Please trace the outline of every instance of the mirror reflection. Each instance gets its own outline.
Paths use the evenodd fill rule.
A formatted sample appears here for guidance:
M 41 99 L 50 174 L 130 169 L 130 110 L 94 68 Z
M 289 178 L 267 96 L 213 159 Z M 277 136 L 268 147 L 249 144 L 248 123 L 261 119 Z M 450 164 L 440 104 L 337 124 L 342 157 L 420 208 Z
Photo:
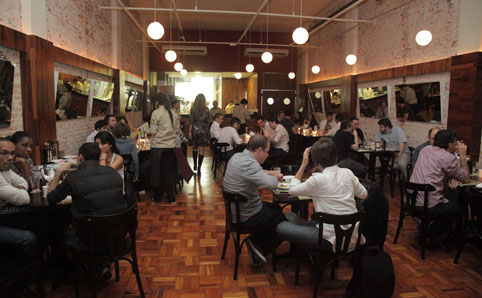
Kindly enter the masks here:
M 0 128 L 10 127 L 11 113 L 11 105 L 13 94 L 14 67 L 14 63 L 7 60 L 0 60 Z
M 395 93 L 397 108 L 397 118 L 402 121 L 415 121 L 422 122 L 441 123 L 441 111 L 440 88 L 440 82 L 430 82 L 426 83 L 395 85 Z
M 90 89 L 90 79 L 80 76 L 62 73 L 59 73 L 56 89 L 57 90 L 56 97 L 56 116 L 57 120 L 63 120 L 80 118 L 84 118 L 86 115 L 89 91 Z
M 380 119 L 389 117 L 388 110 L 388 97 L 387 86 L 381 86 L 377 87 L 358 88 L 358 94 L 360 110 L 360 116 L 370 118 L 374 117 Z
M 324 91 L 322 92 L 324 100 L 325 110 L 334 113 L 332 114 L 337 114 L 340 112 L 341 94 L 340 89 L 333 89 L 335 90 Z
M 95 80 L 94 83 L 92 110 L 91 115 L 92 117 L 97 116 L 105 115 L 109 109 L 110 104 L 114 90 L 114 83 L 100 80 Z
M 142 110 L 142 103 L 144 95 L 144 92 L 136 89 L 127 87 L 125 92 L 126 104 L 125 110 L 128 111 L 138 111 Z

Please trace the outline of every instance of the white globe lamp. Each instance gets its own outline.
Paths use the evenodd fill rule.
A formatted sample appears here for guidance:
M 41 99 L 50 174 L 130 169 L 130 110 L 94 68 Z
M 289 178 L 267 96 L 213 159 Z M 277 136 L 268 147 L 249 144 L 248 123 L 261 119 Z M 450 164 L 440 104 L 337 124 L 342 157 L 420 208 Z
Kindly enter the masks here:
M 295 77 L 295 73 L 294 72 L 290 72 L 288 75 L 289 79 L 294 79 Z
M 317 74 L 319 73 L 321 69 L 320 68 L 318 65 L 314 65 L 311 69 L 312 73 Z
M 235 78 L 239 80 L 240 79 L 242 78 L 242 74 L 239 72 L 238 72 L 234 74 Z
M 158 40 L 162 38 L 164 34 L 164 28 L 159 22 L 155 21 L 155 22 L 150 23 L 147 28 L 147 32 L 150 38 L 154 40 Z
M 430 43 L 432 39 L 432 35 L 430 31 L 426 30 L 422 30 L 418 32 L 415 39 L 416 39 L 416 43 L 421 46 L 426 46 Z
M 357 58 L 356 55 L 352 54 L 350 54 L 346 56 L 346 63 L 349 65 L 353 65 L 357 62 Z
M 187 70 L 186 69 L 182 69 L 180 72 L 180 73 L 182 76 L 186 76 L 187 74 Z
M 273 55 L 268 51 L 267 51 L 262 54 L 261 58 L 264 63 L 270 63 L 273 59 Z
M 308 31 L 304 28 L 303 27 L 299 27 L 295 29 L 292 34 L 292 38 L 295 43 L 300 45 L 304 44 L 308 41 L 309 35 Z
M 168 62 L 172 62 L 176 60 L 177 59 L 177 55 L 175 51 L 171 50 L 168 50 L 165 54 L 165 58 Z
M 250 63 L 248 64 L 247 64 L 245 68 L 248 73 L 250 73 L 254 71 L 254 65 Z
M 174 69 L 177 71 L 181 71 L 183 68 L 183 64 L 179 62 L 177 62 L 176 64 L 175 62 Z

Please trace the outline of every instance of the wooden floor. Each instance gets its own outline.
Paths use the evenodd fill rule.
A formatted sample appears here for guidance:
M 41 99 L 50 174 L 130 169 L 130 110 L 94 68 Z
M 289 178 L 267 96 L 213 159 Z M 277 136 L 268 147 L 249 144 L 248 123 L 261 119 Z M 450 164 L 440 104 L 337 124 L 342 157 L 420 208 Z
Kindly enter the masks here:
M 263 268 L 251 267 L 246 247 L 241 256 L 238 280 L 233 282 L 234 248 L 230 241 L 224 262 L 220 258 L 224 234 L 224 209 L 220 184 L 215 182 L 210 170 L 211 160 L 207 158 L 203 166 L 203 174 L 200 179 L 194 179 L 177 195 L 177 205 L 152 203 L 150 195 L 141 196 L 143 201 L 139 203 L 138 254 L 143 286 L 147 297 L 204 297 L 208 298 L 227 297 L 311 297 L 312 289 L 309 267 L 307 261 L 301 269 L 299 286 L 294 286 L 294 260 L 282 260 L 278 262 L 278 273 L 272 273 L 271 258 Z M 445 249 L 427 250 L 425 262 L 420 259 L 420 250 L 413 236 L 416 230 L 413 220 L 407 219 L 397 245 L 392 244 L 398 220 L 399 204 L 399 197 L 393 198 L 385 191 L 390 201 L 390 213 L 387 240 L 384 248 L 392 257 L 396 273 L 396 285 L 394 297 L 482 297 L 482 254 L 480 249 L 469 244 L 465 248 L 458 265 L 452 263 L 457 248 L 452 247 L 450 253 L 446 253 Z M 121 278 L 119 282 L 114 281 L 103 285 L 97 297 L 139 297 L 136 282 L 128 263 L 121 263 Z M 333 282 L 326 275 L 320 286 L 319 297 L 342 297 L 351 275 L 351 269 L 348 264 L 342 263 Z M 50 290 L 50 283 L 46 283 L 47 297 L 73 297 L 73 286 L 69 280 L 55 291 Z M 90 297 L 86 284 L 81 290 L 81 297 Z M 277 249 L 279 253 L 285 252 L 289 249 L 286 242 Z M 270 192 L 263 191 L 263 199 L 268 201 L 272 199 Z

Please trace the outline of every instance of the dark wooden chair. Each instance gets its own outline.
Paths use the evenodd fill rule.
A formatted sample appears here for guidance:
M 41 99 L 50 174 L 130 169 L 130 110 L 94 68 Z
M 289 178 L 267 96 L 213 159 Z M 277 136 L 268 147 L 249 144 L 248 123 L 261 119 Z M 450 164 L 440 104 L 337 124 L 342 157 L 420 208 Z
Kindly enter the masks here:
M 354 275 L 358 273 L 359 256 L 361 236 L 361 227 L 358 227 L 356 246 L 353 250 L 349 251 L 349 247 L 355 227 L 361 223 L 365 212 L 362 210 L 356 213 L 347 215 L 336 215 L 319 212 L 312 215 L 312 220 L 319 222 L 318 245 L 316 249 L 304 247 L 300 245 L 297 246 L 297 256 L 295 274 L 295 285 L 298 285 L 299 273 L 301 260 L 304 255 L 309 255 L 313 261 L 314 255 L 314 273 L 315 277 L 314 284 L 313 297 L 317 297 L 318 287 L 324 269 L 331 265 L 331 279 L 334 280 L 336 268 L 340 260 L 352 260 L 354 265 Z M 335 248 L 334 252 L 323 249 L 323 233 L 324 225 L 334 225 L 336 238 L 334 246 Z M 350 226 L 347 228 L 342 228 L 342 226 Z
M 216 177 L 217 172 L 220 168 L 222 164 L 224 164 L 224 168 L 223 175 L 224 175 L 226 168 L 228 160 L 227 153 L 227 147 L 229 147 L 229 143 L 220 143 L 216 142 L 214 145 L 213 150 L 214 169 L 213 170 L 214 177 Z
M 135 187 L 132 178 L 135 174 L 131 171 L 132 159 L 132 155 L 130 154 L 122 154 L 121 156 L 123 157 L 124 163 L 124 191 L 127 196 L 131 195 L 135 192 L 137 197 L 137 201 L 140 202 L 140 197 L 139 192 Z
M 242 251 L 242 247 L 248 238 L 247 237 L 241 240 L 241 234 L 250 234 L 255 231 L 251 229 L 243 228 L 243 226 L 240 222 L 240 203 L 245 203 L 248 199 L 241 195 L 227 192 L 222 190 L 225 206 L 226 222 L 225 235 L 223 249 L 221 257 L 224 260 L 225 255 L 229 238 L 232 237 L 234 245 L 235 251 L 235 264 L 234 271 L 233 280 L 237 280 L 238 271 L 239 263 L 239 257 Z M 276 272 L 276 261 L 275 250 L 272 254 L 273 271 Z M 234 218 L 233 216 L 231 207 L 234 203 L 236 214 Z M 232 221 L 236 218 L 236 222 Z
M 396 177 L 396 170 L 394 166 L 394 162 L 395 158 L 399 151 L 390 151 L 389 150 L 385 151 L 379 152 L 379 159 L 380 157 L 381 166 L 376 169 L 376 173 L 378 173 L 380 177 L 380 185 L 383 189 L 386 175 L 389 177 L 390 189 L 392 197 L 394 196 L 394 188 Z
M 42 263 L 41 259 L 38 257 L 13 256 L 3 256 L 0 260 L 1 264 L 0 269 L 0 297 L 11 297 L 15 294 L 9 291 L 8 287 L 20 279 L 30 272 L 33 274 L 34 279 L 38 296 L 41 298 L 45 297 L 44 291 L 43 282 L 40 271 L 41 271 Z
M 145 297 L 142 285 L 137 261 L 136 242 L 137 216 L 137 207 L 135 204 L 124 211 L 113 215 L 106 215 L 86 216 L 79 219 L 76 226 L 77 230 L 77 238 L 70 241 L 66 244 L 72 249 L 74 264 L 78 275 L 75 279 L 75 296 L 79 298 L 79 272 L 81 268 L 87 268 L 91 293 L 91 297 L 96 297 L 97 294 L 99 274 L 103 267 L 114 262 L 115 266 L 116 281 L 119 281 L 119 260 L 124 260 L 129 262 L 136 277 L 140 297 Z M 124 256 L 128 254 L 132 255 L 130 259 Z
M 407 178 L 405 179 L 409 180 L 413 171 L 412 163 L 413 159 L 413 153 L 415 149 L 414 147 L 410 147 L 409 145 L 408 149 L 409 147 L 410 160 L 408 164 L 407 165 Z
M 422 244 L 421 258 L 425 260 L 425 254 L 427 239 L 428 228 L 431 222 L 440 217 L 446 217 L 446 215 L 440 216 L 433 216 L 428 213 L 428 197 L 430 192 L 435 191 L 435 187 L 429 184 L 422 184 L 412 183 L 402 180 L 400 182 L 400 196 L 401 200 L 400 205 L 400 212 L 399 221 L 396 234 L 394 240 L 394 244 L 397 243 L 401 228 L 405 217 L 409 216 L 420 219 L 420 233 Z M 424 192 L 424 200 L 423 211 L 417 211 L 416 202 L 418 192 Z M 448 249 L 448 243 L 447 245 L 447 251 Z

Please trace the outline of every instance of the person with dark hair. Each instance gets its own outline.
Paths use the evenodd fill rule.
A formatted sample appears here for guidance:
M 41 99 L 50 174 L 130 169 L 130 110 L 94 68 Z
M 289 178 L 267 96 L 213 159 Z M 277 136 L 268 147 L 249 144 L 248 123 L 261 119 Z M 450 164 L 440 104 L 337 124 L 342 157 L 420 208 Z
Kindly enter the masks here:
M 336 125 L 336 123 L 334 119 L 333 118 L 333 113 L 329 111 L 327 112 L 326 113 L 326 118 L 320 122 L 320 127 L 318 128 L 322 131 L 326 131 L 324 132 L 326 133 Z
M 217 114 L 220 114 L 224 116 L 224 110 L 218 107 L 218 101 L 216 100 L 213 101 L 213 106 L 210 110 L 209 112 L 210 114 L 210 120 L 214 120 L 215 122 L 215 118 Z
M 294 113 L 292 120 L 294 123 L 294 124 L 299 126 L 303 125 L 303 118 L 300 112 L 299 113 L 298 111 Z
M 206 100 L 204 94 L 198 94 L 195 99 L 193 106 L 190 112 L 190 119 L 189 136 L 190 144 L 193 148 L 192 154 L 194 166 L 192 170 L 197 171 L 197 175 L 201 175 L 201 169 L 204 157 L 205 148 L 209 146 L 209 111 L 206 105 Z M 198 148 L 199 150 L 199 157 L 198 154 Z
M 457 196 L 456 191 L 450 191 L 450 188 L 455 189 L 460 182 L 468 182 L 470 174 L 466 156 L 467 146 L 461 141 L 457 141 L 455 132 L 451 130 L 441 130 L 434 136 L 434 145 L 428 145 L 420 151 L 410 182 L 424 184 L 429 184 L 435 187 L 435 191 L 429 192 L 428 203 L 428 212 L 432 215 L 452 215 L 461 219 L 461 210 L 457 200 Z M 428 235 L 429 239 L 434 240 L 451 226 L 451 221 L 446 218 L 437 218 L 429 227 Z M 417 197 L 416 206 L 423 213 L 424 196 L 423 192 L 419 192 Z M 456 151 L 460 157 L 460 162 L 455 155 Z
M 169 203 L 175 203 L 175 184 L 178 178 L 178 171 L 175 151 L 176 145 L 176 133 L 175 116 L 171 109 L 170 103 L 168 97 L 163 93 L 158 93 L 153 97 L 159 104 L 158 108 L 152 113 L 150 125 L 151 145 L 150 159 L 151 161 L 151 173 L 150 182 L 154 192 L 154 196 L 153 201 L 160 202 L 164 191 L 167 195 L 167 199 Z
M 359 142 L 357 133 L 353 126 L 351 121 L 346 120 L 341 122 L 340 129 L 336 133 L 333 139 L 336 146 L 338 161 L 339 162 L 345 159 L 350 158 L 353 160 L 357 160 L 357 155 L 356 150 L 358 150 Z
M 226 148 L 226 156 L 228 160 L 235 154 L 234 145 L 235 144 L 239 145 L 243 143 L 243 141 L 239 136 L 237 131 L 239 130 L 241 124 L 239 119 L 235 117 L 231 119 L 231 126 L 228 126 L 221 129 L 219 134 L 218 143 L 226 143 L 230 145 Z
M 359 145 L 361 145 L 363 144 L 365 140 L 363 131 L 359 128 L 360 124 L 359 120 L 357 117 L 353 117 L 349 120 L 352 122 L 353 129 L 357 131 L 359 141 Z
M 363 117 L 369 118 L 373 117 L 373 112 L 370 107 L 367 106 L 366 103 L 361 102 L 360 105 L 360 115 Z M 361 97 L 360 101 L 363 100 Z
M 376 136 L 376 142 L 382 142 L 386 144 L 387 150 L 395 151 L 399 151 L 394 160 L 394 164 L 396 164 L 398 169 L 401 171 L 403 179 L 407 180 L 407 165 L 410 161 L 410 156 L 406 138 L 405 134 L 401 128 L 397 126 L 393 126 L 391 122 L 388 118 L 383 118 L 378 121 L 379 129 Z
M 402 98 L 398 98 L 396 99 L 397 109 L 397 117 L 399 121 L 415 121 L 415 115 L 411 107 L 405 103 L 404 99 Z
M 289 194 L 295 196 L 312 196 L 313 206 L 316 212 L 322 212 L 330 214 L 343 215 L 349 215 L 357 212 L 355 197 L 362 199 L 366 199 L 368 195 L 367 191 L 350 169 L 340 168 L 336 165 L 337 161 L 337 152 L 335 144 L 330 138 L 322 137 L 313 146 L 308 148 L 304 151 L 302 163 L 298 171 L 295 176 L 291 181 Z M 289 221 L 279 223 L 276 231 L 279 238 L 296 243 L 315 249 L 318 247 L 318 235 L 319 231 L 315 222 L 307 222 L 292 213 L 285 214 Z M 326 224 L 323 228 L 323 238 L 322 249 L 328 252 L 333 252 L 336 238 L 334 227 Z M 305 170 L 309 163 L 310 153 L 315 167 L 320 171 L 315 173 L 304 182 L 301 182 Z M 353 232 L 349 245 L 349 251 L 355 249 L 358 232 L 357 233 L 358 226 L 356 226 Z M 366 241 L 362 235 L 361 245 Z
M 106 121 L 108 126 L 108 129 L 106 129 L 110 132 L 112 132 L 115 127 L 115 126 L 117 123 L 117 118 L 112 114 L 106 114 L 104 118 L 104 121 Z
M 379 119 L 383 118 L 387 118 L 389 116 L 388 113 L 388 107 L 386 102 L 384 101 L 382 101 L 378 103 L 379 106 L 376 112 L 376 116 L 375 117 Z
M 247 100 L 243 98 L 240 102 L 240 105 L 236 105 L 233 109 L 232 113 L 232 117 L 240 119 L 241 123 L 240 127 L 238 131 L 239 134 L 244 134 L 246 131 L 246 121 L 250 119 L 250 116 L 247 108 L 248 102 Z
M 116 120 L 117 120 L 117 123 L 115 124 L 120 123 L 128 124 L 128 121 L 126 117 L 122 116 L 118 116 Z M 115 126 L 114 127 L 115 129 Z
M 272 142 L 273 146 L 269 153 L 269 160 L 267 166 L 272 165 L 272 163 L 284 157 L 288 156 L 289 150 L 289 135 L 287 131 L 277 118 L 273 117 L 269 123 L 272 130 L 274 130 L 274 135 L 266 136 L 270 142 Z
M 429 145 L 434 145 L 434 140 L 435 136 L 441 129 L 438 127 L 432 127 L 428 132 L 428 140 L 414 149 L 412 156 L 412 169 L 416 168 L 415 167 L 416 162 L 418 159 L 418 157 L 422 149 Z
M 30 156 L 32 151 L 33 145 L 33 140 L 31 136 L 27 133 L 23 131 L 17 131 L 9 138 L 15 146 L 15 155 L 14 163 L 11 167 L 12 171 L 24 178 L 30 184 L 34 171 L 34 166 L 33 161 Z
M 240 204 L 240 218 L 242 226 L 256 232 L 250 235 L 246 241 L 251 259 L 252 265 L 263 265 L 266 261 L 266 255 L 272 252 L 281 242 L 277 237 L 275 231 L 276 226 L 285 219 L 280 207 L 267 202 L 262 201 L 257 189 L 258 188 L 276 189 L 283 176 L 279 173 L 271 171 L 264 171 L 261 165 L 267 159 L 270 148 L 270 144 L 267 138 L 261 135 L 255 135 L 249 141 L 246 148 L 243 152 L 234 155 L 227 164 L 223 187 L 226 192 L 243 195 L 248 201 Z M 236 218 L 236 211 L 233 204 L 232 209 L 233 217 Z
M 260 133 L 266 137 L 271 136 L 275 134 L 275 132 L 270 126 L 269 121 L 267 121 L 264 117 L 260 116 L 258 117 L 257 118 L 257 125 L 260 130 Z
M 344 120 L 342 115 L 341 114 L 337 114 L 335 117 L 335 123 L 331 128 L 325 135 L 328 136 L 334 136 L 339 129 L 340 129 L 341 123 Z
M 138 153 L 137 149 L 136 144 L 130 137 L 131 130 L 129 126 L 123 122 L 119 122 L 114 129 L 113 134 L 114 132 L 116 146 L 118 150 L 120 155 L 131 155 L 131 166 L 129 170 L 133 173 L 132 179 L 136 182 L 139 176 L 139 164 Z
M 95 137 L 95 142 L 98 146 L 101 152 L 99 159 L 99 164 L 103 166 L 107 166 L 111 167 L 118 172 L 124 182 L 124 161 L 116 145 L 116 142 L 112 134 L 106 131 L 98 133 Z
M 94 131 L 90 134 L 87 137 L 85 142 L 88 143 L 94 143 L 95 136 L 100 132 L 103 131 L 107 131 L 108 123 L 104 120 L 102 119 L 95 122 Z
M 221 124 L 223 123 L 224 119 L 224 114 L 220 113 L 216 113 L 214 117 L 214 120 L 210 128 L 210 137 L 216 139 L 216 141 L 219 137 L 221 129 Z
M 282 111 L 283 118 L 282 120 L 279 113 L 278 116 L 279 121 L 280 119 L 280 124 L 282 124 L 284 128 L 288 131 L 291 140 L 293 135 L 293 134 L 297 133 L 295 128 L 293 127 L 295 126 L 291 118 L 292 113 L 291 110 L 285 110 L 287 111 Z

